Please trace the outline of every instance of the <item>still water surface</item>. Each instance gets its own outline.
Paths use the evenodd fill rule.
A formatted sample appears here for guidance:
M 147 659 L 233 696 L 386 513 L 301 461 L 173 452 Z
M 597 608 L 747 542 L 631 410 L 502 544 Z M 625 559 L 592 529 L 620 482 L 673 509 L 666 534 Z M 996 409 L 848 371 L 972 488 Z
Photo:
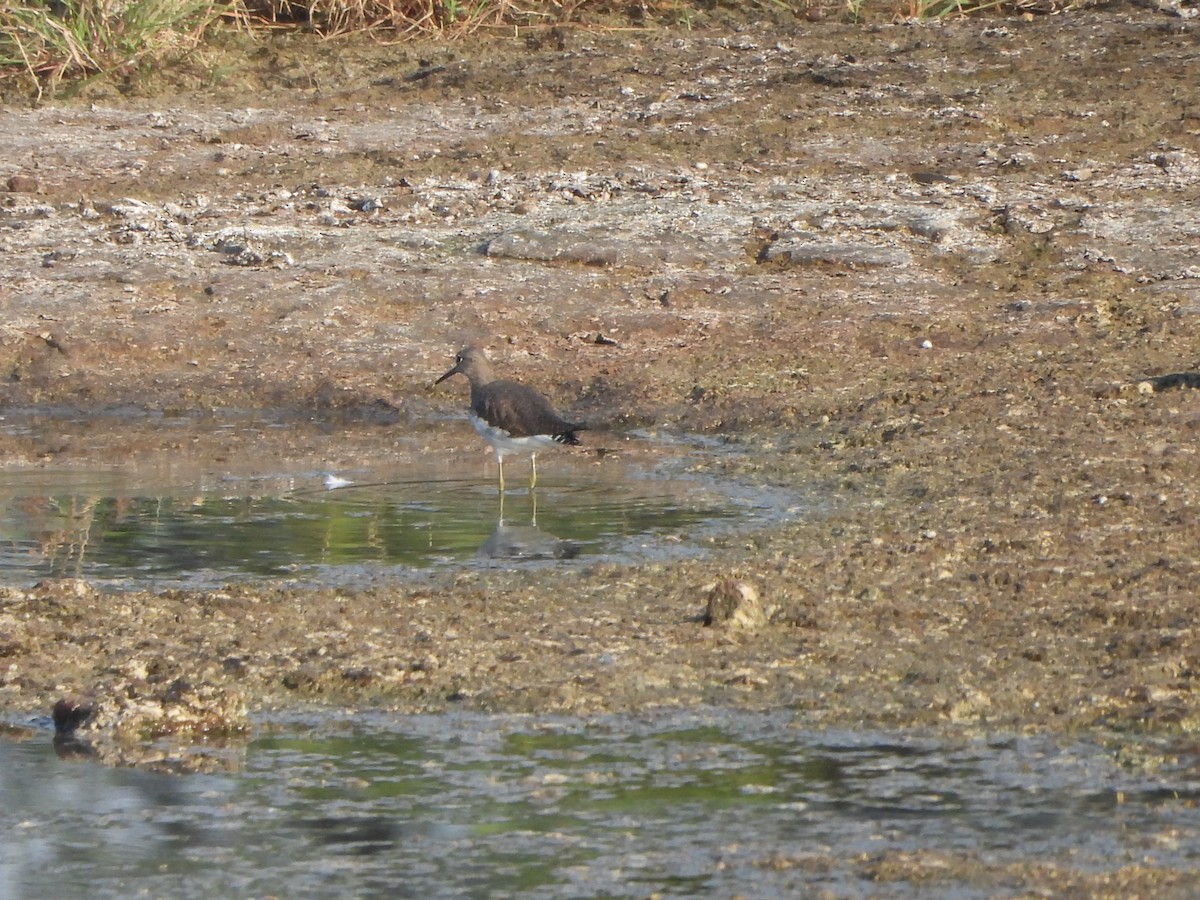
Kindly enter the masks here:
M 381 574 L 391 576 L 448 565 L 525 563 L 583 557 L 643 558 L 698 551 L 699 543 L 715 534 L 774 521 L 787 514 L 785 498 L 763 490 L 663 470 L 645 471 L 616 466 L 597 468 L 560 459 L 552 472 L 543 474 L 536 492 L 510 486 L 501 508 L 495 482 L 477 477 L 451 477 L 444 469 L 346 473 L 294 472 L 254 478 L 148 479 L 136 471 L 112 472 L 43 469 L 0 472 L 0 583 L 25 584 L 47 577 L 72 577 L 142 588 L 204 587 L 239 578 L 283 577 L 325 584 L 341 584 Z
M 864 873 L 860 861 L 880 854 L 914 852 L 966 855 L 992 867 L 1033 861 L 1102 873 L 1132 864 L 1196 867 L 1200 862 L 1200 781 L 1193 758 L 1151 774 L 1121 765 L 1099 745 L 1014 737 L 950 743 L 927 737 L 869 732 L 806 732 L 784 715 L 723 712 L 578 719 L 470 714 L 404 717 L 381 713 L 302 716 L 267 723 L 238 757 L 232 774 L 172 776 L 58 759 L 48 737 L 0 745 L 0 878 L 10 897 L 485 897 L 704 896 L 799 897 L 824 887 L 839 896 L 878 895 L 881 886 Z M 994 896 L 997 884 L 950 884 L 952 897 Z M 888 896 L 905 895 L 904 885 L 892 884 Z

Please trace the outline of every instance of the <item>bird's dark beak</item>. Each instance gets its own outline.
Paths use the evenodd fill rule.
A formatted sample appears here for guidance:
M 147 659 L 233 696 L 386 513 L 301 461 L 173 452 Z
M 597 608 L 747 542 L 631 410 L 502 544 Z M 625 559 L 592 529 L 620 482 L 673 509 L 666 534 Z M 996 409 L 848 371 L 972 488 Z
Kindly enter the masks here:
M 458 366 L 456 366 L 445 373 L 434 382 L 434 387 L 450 377 L 459 372 Z

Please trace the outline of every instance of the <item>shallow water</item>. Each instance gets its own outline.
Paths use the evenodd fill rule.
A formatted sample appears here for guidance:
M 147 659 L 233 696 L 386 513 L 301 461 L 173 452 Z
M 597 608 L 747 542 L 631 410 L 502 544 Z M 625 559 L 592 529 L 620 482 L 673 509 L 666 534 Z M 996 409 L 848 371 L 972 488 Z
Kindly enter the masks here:
M 646 471 L 615 465 L 603 468 L 558 459 L 551 472 L 542 471 L 536 491 L 512 483 L 502 499 L 493 480 L 435 469 L 399 468 L 388 471 L 286 472 L 243 478 L 143 477 L 136 471 L 33 470 L 0 472 L 0 583 L 25 584 L 47 577 L 79 577 L 102 583 L 136 583 L 137 587 L 205 586 L 243 577 L 285 577 L 326 584 L 445 565 L 527 562 L 603 556 L 628 559 L 697 550 L 697 542 L 722 530 L 762 523 L 783 515 L 782 499 L 763 491 L 666 470 Z
M 1182 765 L 1150 775 L 1123 767 L 1099 745 L 1021 738 L 949 743 L 919 736 L 873 732 L 805 732 L 783 715 L 717 712 L 582 720 L 474 714 L 405 717 L 377 714 L 290 718 L 266 724 L 240 756 L 235 774 L 171 776 L 56 758 L 48 732 L 24 743 L 0 742 L 0 879 L 12 897 L 417 896 L 522 897 L 663 896 L 796 896 L 824 887 L 843 897 L 878 893 L 882 889 L 858 868 L 863 855 L 922 851 L 969 854 L 993 866 L 1035 861 L 1102 873 L 1133 863 L 1188 867 L 1200 864 L 1200 778 Z M 951 884 L 953 896 L 993 896 L 987 885 Z

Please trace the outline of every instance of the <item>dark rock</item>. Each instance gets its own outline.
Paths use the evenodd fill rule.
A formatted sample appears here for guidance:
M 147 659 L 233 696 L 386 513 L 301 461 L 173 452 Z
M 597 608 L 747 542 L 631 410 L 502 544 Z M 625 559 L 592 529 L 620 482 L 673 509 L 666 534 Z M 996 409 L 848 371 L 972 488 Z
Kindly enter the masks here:
M 55 704 L 52 713 L 56 734 L 61 737 L 67 737 L 72 735 L 95 715 L 97 709 L 96 704 L 88 700 L 75 696 L 60 698 Z

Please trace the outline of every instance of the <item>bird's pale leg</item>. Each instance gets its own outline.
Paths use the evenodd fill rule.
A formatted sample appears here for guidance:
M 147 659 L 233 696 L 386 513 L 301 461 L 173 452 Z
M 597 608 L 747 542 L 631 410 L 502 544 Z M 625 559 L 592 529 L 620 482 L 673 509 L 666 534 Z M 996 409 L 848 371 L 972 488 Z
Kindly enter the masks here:
M 505 488 L 503 473 L 503 457 L 501 454 L 497 454 L 499 478 L 499 489 L 502 494 Z
M 536 452 L 531 455 L 531 471 L 530 490 L 532 491 L 536 484 L 537 475 L 536 468 Z

